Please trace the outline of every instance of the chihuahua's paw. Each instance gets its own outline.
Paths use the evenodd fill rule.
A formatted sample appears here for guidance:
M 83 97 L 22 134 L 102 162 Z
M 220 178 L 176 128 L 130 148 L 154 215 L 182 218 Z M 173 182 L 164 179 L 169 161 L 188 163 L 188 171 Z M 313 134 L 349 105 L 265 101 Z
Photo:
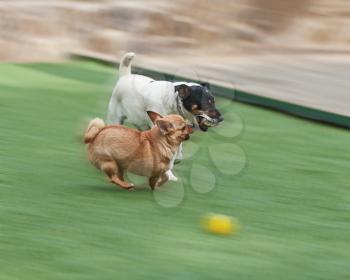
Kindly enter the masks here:
M 168 177 L 168 180 L 171 181 L 176 181 L 174 182 L 178 181 L 178 178 L 173 174 L 171 170 L 168 170 L 166 173 Z

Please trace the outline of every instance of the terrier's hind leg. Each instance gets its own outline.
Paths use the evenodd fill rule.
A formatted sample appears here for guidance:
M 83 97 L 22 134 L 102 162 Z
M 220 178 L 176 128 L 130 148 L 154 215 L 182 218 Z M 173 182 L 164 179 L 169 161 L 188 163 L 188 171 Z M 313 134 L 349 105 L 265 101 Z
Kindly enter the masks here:
M 112 96 L 109 104 L 107 118 L 107 124 L 111 125 L 114 124 L 123 124 L 126 118 L 126 117 L 123 111 L 122 104 L 118 103 L 120 102 L 115 101 L 114 96 Z
M 134 189 L 134 185 L 128 182 L 124 181 L 123 175 L 123 171 L 119 168 L 117 163 L 113 160 L 109 160 L 111 161 L 105 161 L 101 166 L 101 170 L 104 171 L 109 178 L 111 182 L 125 189 L 132 190 Z

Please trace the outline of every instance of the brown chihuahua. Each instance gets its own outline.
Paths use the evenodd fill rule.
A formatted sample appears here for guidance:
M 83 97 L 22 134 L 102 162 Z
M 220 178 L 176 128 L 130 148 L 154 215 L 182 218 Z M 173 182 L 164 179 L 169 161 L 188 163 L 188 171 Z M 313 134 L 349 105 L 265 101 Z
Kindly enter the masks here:
M 103 120 L 96 118 L 91 121 L 86 131 L 84 139 L 88 146 L 88 156 L 91 163 L 99 169 L 106 173 L 112 183 L 116 184 L 125 189 L 134 190 L 134 185 L 128 182 L 124 181 L 124 171 L 128 170 L 133 173 L 141 176 L 145 176 L 149 178 L 149 184 L 152 190 L 157 186 L 164 184 L 168 179 L 166 172 L 169 168 L 169 164 L 182 141 L 189 139 L 189 134 L 192 133 L 191 128 L 180 115 L 168 115 L 163 117 L 159 115 L 154 120 L 155 126 L 149 130 L 143 132 L 120 125 L 116 125 L 106 126 Z

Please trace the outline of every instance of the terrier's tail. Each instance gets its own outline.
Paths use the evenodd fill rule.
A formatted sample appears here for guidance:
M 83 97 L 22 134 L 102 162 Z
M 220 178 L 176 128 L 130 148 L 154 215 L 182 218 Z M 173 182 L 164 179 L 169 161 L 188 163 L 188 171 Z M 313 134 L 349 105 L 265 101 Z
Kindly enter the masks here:
M 131 73 L 131 62 L 133 59 L 135 55 L 133 52 L 127 52 L 122 58 L 120 62 L 119 69 L 119 77 L 121 77 L 125 75 L 130 75 Z
M 96 119 L 91 120 L 86 130 L 84 137 L 84 142 L 87 143 L 91 143 L 100 131 L 100 130 L 106 126 L 103 120 L 99 118 L 94 118 Z

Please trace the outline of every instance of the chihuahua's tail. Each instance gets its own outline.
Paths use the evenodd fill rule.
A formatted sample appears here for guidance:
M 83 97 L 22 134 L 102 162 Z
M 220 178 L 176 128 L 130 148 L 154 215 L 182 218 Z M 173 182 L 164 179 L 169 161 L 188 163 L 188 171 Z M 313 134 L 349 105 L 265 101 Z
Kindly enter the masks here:
M 122 58 L 120 62 L 119 69 L 119 77 L 125 76 L 126 75 L 130 75 L 131 73 L 131 63 L 135 55 L 133 52 L 127 52 Z
M 95 138 L 100 131 L 102 129 L 106 126 L 103 120 L 99 118 L 94 118 L 96 119 L 91 120 L 86 130 L 84 137 L 84 142 L 87 143 L 91 143 Z

